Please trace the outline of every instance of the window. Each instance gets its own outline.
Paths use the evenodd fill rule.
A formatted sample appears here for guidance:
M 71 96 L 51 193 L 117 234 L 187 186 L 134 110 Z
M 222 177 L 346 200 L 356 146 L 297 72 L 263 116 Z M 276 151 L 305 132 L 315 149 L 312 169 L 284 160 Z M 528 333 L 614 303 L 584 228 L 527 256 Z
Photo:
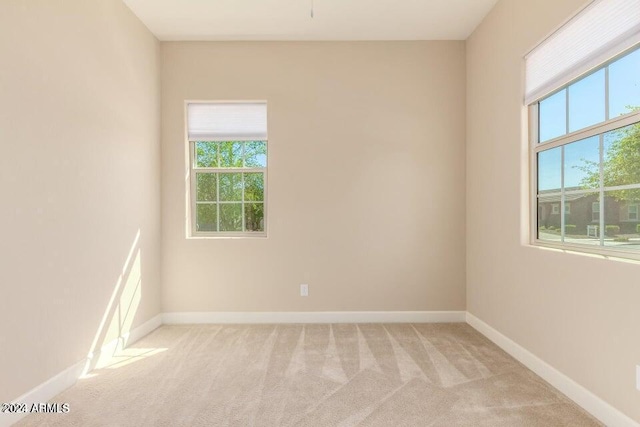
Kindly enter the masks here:
M 209 103 L 187 103 L 187 118 L 190 165 L 191 232 L 193 236 L 227 237 L 266 236 L 267 138 L 266 102 L 213 102 Z
M 628 28 L 640 28 L 640 0 L 602 0 L 591 4 L 526 56 L 526 102 L 529 108 L 532 186 L 532 243 L 569 247 L 590 251 L 619 250 L 640 252 L 640 227 L 623 222 L 625 217 L 630 221 L 638 221 L 638 203 L 640 195 L 640 35 L 629 36 Z M 545 215 L 542 207 L 551 201 L 551 214 L 565 213 L 554 217 Z M 621 28 L 612 29 L 606 22 L 620 23 Z
M 592 205 L 592 222 L 599 222 L 600 218 L 600 203 L 598 202 L 593 202 Z

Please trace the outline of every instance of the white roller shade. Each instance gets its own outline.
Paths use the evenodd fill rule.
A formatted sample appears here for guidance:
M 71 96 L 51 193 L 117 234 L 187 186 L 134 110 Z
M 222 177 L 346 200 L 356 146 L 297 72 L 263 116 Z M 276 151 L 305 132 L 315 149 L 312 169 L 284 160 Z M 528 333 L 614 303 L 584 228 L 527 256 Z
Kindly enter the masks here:
M 595 0 L 589 5 L 529 53 L 526 57 L 526 82 L 525 103 L 530 104 L 552 91 L 564 85 L 640 41 L 640 0 Z
M 187 108 L 188 122 L 188 136 L 190 141 L 228 141 L 267 140 L 267 105 L 263 102 L 237 102 L 232 103 L 189 103 Z

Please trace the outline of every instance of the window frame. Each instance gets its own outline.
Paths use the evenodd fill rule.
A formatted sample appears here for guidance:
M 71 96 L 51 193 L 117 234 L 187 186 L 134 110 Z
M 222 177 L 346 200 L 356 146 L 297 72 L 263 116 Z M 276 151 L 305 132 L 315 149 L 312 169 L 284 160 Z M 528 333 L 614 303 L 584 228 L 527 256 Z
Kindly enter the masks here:
M 185 100 L 184 105 L 184 112 L 185 134 L 187 179 L 185 179 L 187 186 L 186 204 L 187 208 L 187 220 L 186 235 L 187 239 L 248 239 L 255 238 L 264 239 L 268 238 L 268 178 L 270 145 L 269 138 L 246 141 L 231 140 L 227 141 L 214 141 L 218 143 L 225 142 L 243 142 L 242 167 L 197 167 L 196 160 L 196 142 L 215 142 L 211 141 L 190 140 L 188 133 L 188 105 L 196 103 L 208 104 L 213 103 L 246 103 L 267 102 L 263 100 L 254 101 L 250 100 L 233 101 L 221 100 Z M 264 185 L 263 198 L 263 231 L 245 231 L 245 204 L 251 201 L 244 201 L 244 185 L 242 201 L 228 203 L 241 203 L 243 211 L 242 219 L 243 225 L 243 231 L 197 231 L 197 224 L 197 173 L 210 173 L 218 175 L 216 196 L 219 200 L 219 175 L 227 173 L 237 173 L 242 175 L 244 181 L 244 173 L 262 173 Z M 244 167 L 245 158 L 244 143 L 253 141 L 266 143 L 266 167 Z M 218 208 L 217 222 L 220 221 Z M 216 201 L 217 206 L 221 204 Z
M 564 149 L 561 150 L 561 191 L 552 194 L 560 196 L 560 207 L 559 212 L 565 212 L 561 217 L 561 238 L 559 242 L 538 239 L 538 191 L 537 184 L 538 174 L 537 159 L 538 153 L 560 147 L 591 137 L 600 135 L 599 142 L 601 181 L 598 188 L 586 190 L 572 190 L 571 195 L 599 193 L 599 216 L 598 225 L 600 230 L 605 230 L 605 215 L 601 215 L 605 210 L 605 192 L 619 190 L 640 189 L 640 184 L 605 187 L 602 181 L 602 166 L 604 158 L 603 147 L 603 135 L 610 131 L 627 126 L 640 123 L 640 111 L 632 112 L 609 119 L 609 75 L 608 66 L 624 56 L 640 49 L 640 43 L 636 43 L 605 62 L 525 106 L 528 116 L 529 180 L 530 187 L 529 210 L 529 241 L 530 245 L 564 250 L 640 260 L 640 250 L 627 250 L 603 246 L 605 233 L 600 233 L 600 245 L 576 244 L 565 242 L 565 216 L 566 190 L 564 186 Z M 543 142 L 539 142 L 539 102 L 567 88 L 574 83 L 602 69 L 605 69 L 605 121 L 568 133 L 568 111 L 569 105 L 567 101 L 567 133 Z

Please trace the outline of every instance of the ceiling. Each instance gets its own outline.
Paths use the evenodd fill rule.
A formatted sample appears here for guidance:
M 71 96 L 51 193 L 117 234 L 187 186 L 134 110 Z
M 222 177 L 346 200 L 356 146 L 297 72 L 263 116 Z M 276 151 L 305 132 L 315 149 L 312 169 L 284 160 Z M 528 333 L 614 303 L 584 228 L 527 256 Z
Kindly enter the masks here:
M 129 7 L 158 38 L 163 41 L 176 40 L 462 40 L 467 38 L 498 0 L 123 0 Z M 310 17 L 313 4 L 314 17 Z

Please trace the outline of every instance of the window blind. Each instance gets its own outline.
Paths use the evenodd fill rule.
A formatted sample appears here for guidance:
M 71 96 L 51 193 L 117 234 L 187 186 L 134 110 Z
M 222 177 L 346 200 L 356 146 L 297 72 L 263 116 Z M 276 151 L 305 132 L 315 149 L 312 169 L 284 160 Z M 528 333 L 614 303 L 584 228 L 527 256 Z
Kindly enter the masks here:
M 188 135 L 189 141 L 234 141 L 267 140 L 267 106 L 265 102 L 222 102 L 220 103 L 188 103 L 187 110 Z
M 529 104 L 603 63 L 616 55 L 640 42 L 640 0 L 595 0 L 535 48 L 525 57 L 526 75 L 525 104 Z

